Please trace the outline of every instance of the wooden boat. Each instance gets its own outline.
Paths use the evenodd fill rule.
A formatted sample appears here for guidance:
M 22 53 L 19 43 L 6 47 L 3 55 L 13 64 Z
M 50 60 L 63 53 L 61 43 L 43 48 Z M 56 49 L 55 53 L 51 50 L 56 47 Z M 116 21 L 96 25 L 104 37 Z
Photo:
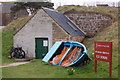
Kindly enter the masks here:
M 47 63 L 51 63 L 49 64 L 64 66 L 65 67 L 76 66 L 80 64 L 82 62 L 87 58 L 88 58 L 88 52 L 86 48 L 83 44 L 76 42 L 62 41 L 57 41 L 46 55 L 42 60 L 43 61 Z

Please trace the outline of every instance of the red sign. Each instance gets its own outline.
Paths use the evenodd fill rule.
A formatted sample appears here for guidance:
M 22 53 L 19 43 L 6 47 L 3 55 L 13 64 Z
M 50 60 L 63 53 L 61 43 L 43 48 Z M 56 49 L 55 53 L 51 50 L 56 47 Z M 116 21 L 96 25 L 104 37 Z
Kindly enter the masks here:
M 111 77 L 112 73 L 112 42 L 108 42 L 96 41 L 94 45 L 94 54 L 95 64 L 94 68 L 95 66 L 94 71 L 97 72 L 97 60 L 102 61 L 109 62 L 110 64 L 110 74 L 109 74 Z
M 99 42 L 101 41 L 97 42 L 99 41 L 95 42 L 94 49 L 94 54 L 95 52 L 94 58 L 97 60 L 109 62 L 113 61 L 112 60 L 112 42 Z

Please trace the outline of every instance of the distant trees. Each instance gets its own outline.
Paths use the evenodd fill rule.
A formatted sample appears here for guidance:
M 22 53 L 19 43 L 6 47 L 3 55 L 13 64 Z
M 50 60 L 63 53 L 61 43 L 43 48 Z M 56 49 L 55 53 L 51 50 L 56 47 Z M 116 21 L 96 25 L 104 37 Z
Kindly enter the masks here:
M 18 19 L 16 18 L 28 15 L 25 13 L 27 12 L 29 16 L 33 14 L 31 13 L 35 13 L 33 12 L 36 11 L 36 10 L 41 8 L 42 7 L 53 8 L 54 4 L 55 3 L 47 2 L 15 2 L 13 6 L 9 9 L 11 9 L 11 17 L 14 19 Z M 21 14 L 21 10 L 23 13 L 24 14 Z
M 37 9 L 41 8 L 42 7 L 52 8 L 54 5 L 53 3 L 49 2 L 27 2 L 29 3 L 25 3 L 25 6 L 31 7 Z
M 16 12 L 20 10 L 21 9 L 28 9 L 28 8 L 32 10 L 35 9 L 33 10 L 40 9 L 42 7 L 53 8 L 54 4 L 55 3 L 47 2 L 25 2 L 27 3 L 23 2 L 16 2 L 14 3 L 15 5 L 11 7 L 11 11 L 14 12 Z
M 15 5 L 10 8 L 12 12 L 16 12 L 20 10 L 21 9 L 25 9 L 24 2 L 16 2 L 13 4 Z

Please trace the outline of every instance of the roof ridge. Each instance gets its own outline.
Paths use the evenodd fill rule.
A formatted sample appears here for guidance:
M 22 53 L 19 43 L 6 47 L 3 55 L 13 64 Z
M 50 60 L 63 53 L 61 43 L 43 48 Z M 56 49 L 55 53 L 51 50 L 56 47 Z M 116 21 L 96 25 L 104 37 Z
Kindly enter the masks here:
M 48 9 L 49 10 L 59 12 L 57 10 L 44 7 L 41 8 L 44 9 Z
M 44 7 L 41 8 L 44 9 L 48 9 L 48 10 L 56 12 L 64 15 L 64 14 L 60 12 L 57 10 Z

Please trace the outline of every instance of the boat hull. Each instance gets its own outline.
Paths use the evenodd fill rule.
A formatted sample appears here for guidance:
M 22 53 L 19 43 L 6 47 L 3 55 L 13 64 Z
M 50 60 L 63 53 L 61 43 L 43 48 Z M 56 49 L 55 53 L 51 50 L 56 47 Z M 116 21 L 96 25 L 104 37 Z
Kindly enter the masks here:
M 64 67 L 77 66 L 81 63 L 86 59 L 87 56 L 88 58 L 88 51 L 84 45 L 80 43 L 76 42 L 62 41 L 57 41 L 53 46 L 51 49 L 42 60 L 43 61 L 47 63 L 50 63 L 54 65 L 59 65 Z M 77 52 L 78 51 L 80 52 Z

